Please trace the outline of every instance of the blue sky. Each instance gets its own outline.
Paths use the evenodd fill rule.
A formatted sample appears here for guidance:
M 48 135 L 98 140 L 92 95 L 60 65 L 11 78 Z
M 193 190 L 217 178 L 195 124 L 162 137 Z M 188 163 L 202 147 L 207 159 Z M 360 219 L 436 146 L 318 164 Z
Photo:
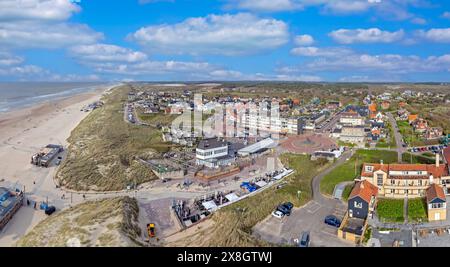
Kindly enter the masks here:
M 92 81 L 105 80 L 188 81 L 257 80 L 374 82 L 393 81 L 419 82 L 423 81 L 450 82 L 450 3 L 446 1 L 416 0 L 174 0 L 125 0 L 121 1 L 91 0 L 1 0 L 0 5 L 0 81 Z

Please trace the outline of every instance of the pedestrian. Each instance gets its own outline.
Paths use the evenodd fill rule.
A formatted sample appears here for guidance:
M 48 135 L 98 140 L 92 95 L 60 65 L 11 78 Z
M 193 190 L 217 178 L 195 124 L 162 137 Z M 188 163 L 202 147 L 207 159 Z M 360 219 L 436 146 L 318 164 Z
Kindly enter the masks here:
M 27 200 L 27 206 L 31 205 L 30 204 L 30 202 L 28 198 Z
M 86 197 L 84 193 L 83 195 L 83 199 L 87 198 Z
M 37 206 L 35 201 L 34 204 L 34 209 L 36 209 L 36 205 Z

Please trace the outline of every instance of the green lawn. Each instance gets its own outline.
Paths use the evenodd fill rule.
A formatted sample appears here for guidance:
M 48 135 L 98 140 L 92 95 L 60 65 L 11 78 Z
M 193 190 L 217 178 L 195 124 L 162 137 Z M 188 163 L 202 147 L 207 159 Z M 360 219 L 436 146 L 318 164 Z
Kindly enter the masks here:
M 342 182 L 349 181 L 353 180 L 359 176 L 361 172 L 361 168 L 363 163 L 379 163 L 381 159 L 387 164 L 397 162 L 397 152 L 393 151 L 371 150 L 358 150 L 352 158 L 343 164 L 339 166 L 332 171 L 324 177 L 321 183 L 320 187 L 322 193 L 326 194 L 331 195 L 336 185 Z
M 404 222 L 404 216 L 403 212 L 404 204 L 404 200 L 402 199 L 399 200 L 395 199 L 381 199 L 378 201 L 377 208 L 377 214 L 381 221 L 386 222 Z
M 344 190 L 342 196 L 342 200 L 347 201 L 349 197 L 354 186 L 354 184 L 349 184 L 351 185 L 347 185 Z
M 431 157 L 429 157 L 422 155 L 417 155 L 410 153 L 407 152 L 402 155 L 402 161 L 412 164 L 434 164 L 436 159 Z
M 408 202 L 408 216 L 409 222 L 423 222 L 428 220 L 426 202 L 427 201 L 423 198 L 420 198 L 416 199 L 409 199 Z

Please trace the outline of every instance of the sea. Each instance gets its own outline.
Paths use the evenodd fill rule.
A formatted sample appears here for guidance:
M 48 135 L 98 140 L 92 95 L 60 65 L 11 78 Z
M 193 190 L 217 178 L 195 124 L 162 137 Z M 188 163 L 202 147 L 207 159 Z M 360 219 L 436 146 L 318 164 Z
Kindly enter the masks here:
M 45 102 L 65 98 L 71 96 L 96 90 L 98 88 L 111 85 L 106 83 L 95 83 L 65 82 L 0 82 L 0 113 L 2 113 L 14 110 L 33 106 Z

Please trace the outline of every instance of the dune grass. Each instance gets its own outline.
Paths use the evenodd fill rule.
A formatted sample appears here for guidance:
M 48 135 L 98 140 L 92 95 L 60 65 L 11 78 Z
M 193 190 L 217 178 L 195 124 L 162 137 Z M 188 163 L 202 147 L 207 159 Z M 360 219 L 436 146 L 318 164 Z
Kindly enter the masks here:
M 67 246 L 67 241 L 74 238 L 80 240 L 81 246 L 135 246 L 138 244 L 135 240 L 139 239 L 141 232 L 138 222 L 139 207 L 135 199 L 127 197 L 117 197 L 119 198 L 106 199 L 98 201 L 89 201 L 57 213 L 47 218 L 34 227 L 31 231 L 19 240 L 16 245 L 20 247 L 62 247 Z
M 104 106 L 92 112 L 73 130 L 69 139 L 70 144 L 67 157 L 61 165 L 56 177 L 61 185 L 74 190 L 114 191 L 126 189 L 130 185 L 145 183 L 156 178 L 150 169 L 135 160 L 136 156 L 151 155 L 161 152 L 166 152 L 171 148 L 171 144 L 163 143 L 161 133 L 157 128 L 133 125 L 124 120 L 124 107 L 128 92 L 132 89 L 128 86 L 122 86 L 112 90 L 110 94 L 103 96 Z

